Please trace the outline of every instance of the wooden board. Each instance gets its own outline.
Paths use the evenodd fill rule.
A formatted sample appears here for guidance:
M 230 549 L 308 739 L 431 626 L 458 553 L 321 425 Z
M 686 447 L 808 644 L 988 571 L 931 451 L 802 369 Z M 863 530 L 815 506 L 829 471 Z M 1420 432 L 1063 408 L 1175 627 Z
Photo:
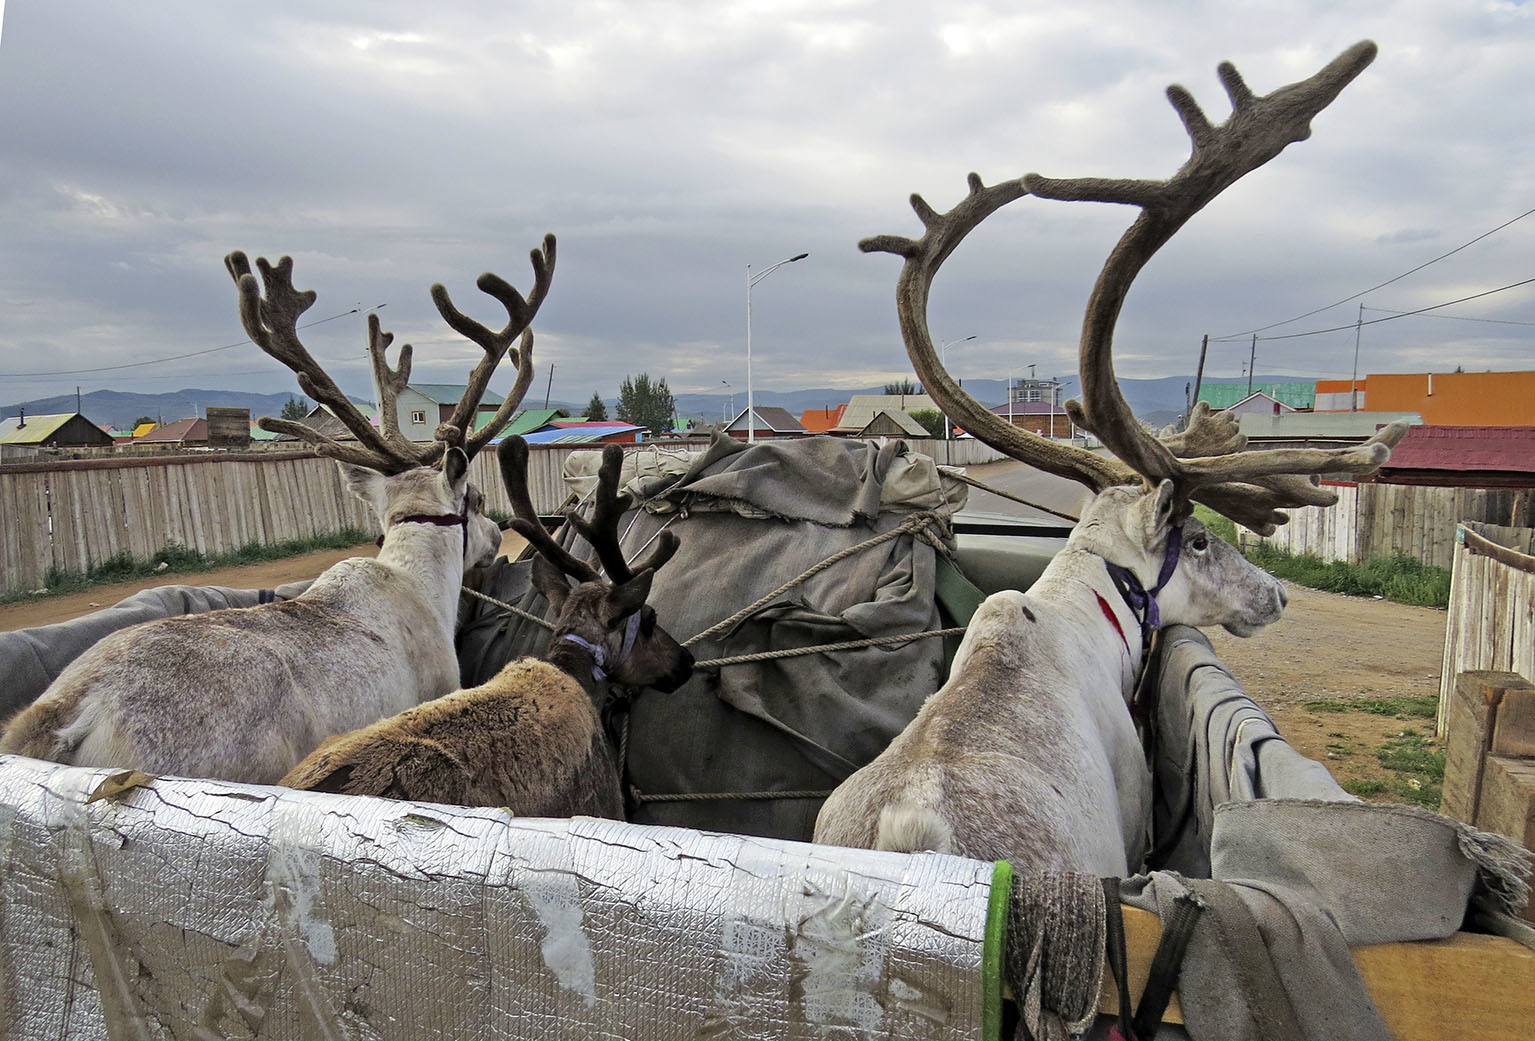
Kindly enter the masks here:
M 1398 1041 L 1495 1041 L 1525 1037 L 1535 1016 L 1535 952 L 1503 937 L 1458 933 L 1445 940 L 1360 947 L 1353 950 L 1358 969 L 1385 1022 Z M 1152 913 L 1124 906 L 1128 967 L 1133 998 L 1139 1000 L 1161 932 L 1161 921 Z M 1116 1014 L 1118 1005 L 1113 982 L 1106 972 L 1099 1008 L 1104 1014 Z M 1175 997 L 1163 1019 L 1168 1023 L 1183 1023 L 1181 1009 Z

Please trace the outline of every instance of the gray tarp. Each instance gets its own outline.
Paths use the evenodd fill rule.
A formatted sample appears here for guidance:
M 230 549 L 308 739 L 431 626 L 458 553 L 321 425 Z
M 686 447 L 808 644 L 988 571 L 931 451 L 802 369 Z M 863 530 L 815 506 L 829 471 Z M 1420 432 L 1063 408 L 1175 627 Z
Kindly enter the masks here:
M 954 502 L 926 457 L 908 456 L 904 445 L 817 438 L 751 445 L 719 440 L 684 473 L 650 479 L 645 497 L 664 496 L 625 518 L 623 545 L 634 556 L 663 527 L 681 537 L 681 550 L 659 573 L 650 598 L 663 625 L 678 639 L 690 638 L 737 612 L 824 559 L 899 526 L 911 516 L 913 503 L 945 513 Z M 827 791 L 885 747 L 942 681 L 944 643 L 931 637 L 902 646 L 870 648 L 702 671 L 674 694 L 642 693 L 633 704 L 627 748 L 628 781 L 644 795 Z M 727 631 L 691 646 L 699 659 L 922 631 L 941 627 L 934 596 L 937 551 L 931 544 L 905 534 L 843 560 L 778 597 Z M 801 798 L 641 802 L 634 815 L 635 822 L 678 825 L 792 839 L 808 839 L 821 799 Z M 465 683 L 481 682 L 511 657 L 540 649 L 547 636 L 535 626 L 483 604 L 459 633 Z M 500 561 L 481 581 L 482 591 L 541 615 L 543 599 L 527 592 L 526 566 Z M 891 475 L 899 476 L 898 504 L 885 491 Z M 925 483 L 930 496 L 912 492 Z
M 265 598 L 290 599 L 308 587 L 308 580 L 265 591 L 171 585 L 141 591 L 110 607 L 76 620 L 0 634 L 0 720 L 7 718 L 36 699 L 68 664 L 100 639 L 124 627 L 160 618 L 228 608 L 253 606 Z
M 1506 839 L 1481 833 L 1447 817 L 1410 807 L 1361 803 L 1338 786 L 1322 766 L 1297 754 L 1226 669 L 1199 631 L 1175 625 L 1162 633 L 1156 719 L 1157 836 L 1164 869 L 1124 883 L 1124 900 L 1169 918 L 1175 899 L 1191 890 L 1208 906 L 1185 957 L 1179 997 L 1190 1035 L 1199 1039 L 1347 1038 L 1386 1041 L 1390 1037 L 1355 968 L 1349 946 L 1441 938 L 1459 930 L 1472 901 L 1503 908 L 1527 895 L 1528 854 Z

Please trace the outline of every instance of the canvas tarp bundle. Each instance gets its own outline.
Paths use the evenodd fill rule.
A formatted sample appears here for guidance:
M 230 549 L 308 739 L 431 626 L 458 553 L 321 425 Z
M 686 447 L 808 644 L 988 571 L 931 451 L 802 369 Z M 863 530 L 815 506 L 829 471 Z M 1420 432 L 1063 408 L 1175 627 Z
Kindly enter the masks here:
M 650 599 L 662 624 L 680 641 L 701 633 L 827 558 L 901 526 L 921 507 L 938 517 L 927 540 L 906 533 L 857 553 L 795 586 L 735 625 L 690 647 L 699 659 L 927 631 L 941 626 L 934 593 L 938 539 L 948 536 L 944 517 L 962 501 L 926 457 L 908 455 L 904 445 L 814 438 L 749 446 L 723 438 L 679 472 L 638 478 L 639 492 L 657 508 L 631 511 L 620 524 L 625 551 L 636 556 L 663 527 L 681 538 L 679 553 L 657 573 Z M 675 693 L 640 692 L 628 714 L 627 780 L 641 795 L 633 820 L 794 839 L 809 838 L 820 797 L 740 798 L 762 792 L 826 792 L 881 751 L 943 680 L 944 647 L 938 638 L 700 671 Z M 510 658 L 542 648 L 548 633 L 491 605 L 482 605 L 459 631 L 465 684 L 485 680 Z M 528 592 L 526 566 L 501 561 L 480 579 L 481 591 L 542 615 L 543 598 Z M 644 801 L 648 796 L 735 795 L 687 801 Z M 593 463 L 577 459 L 577 469 L 589 473 Z

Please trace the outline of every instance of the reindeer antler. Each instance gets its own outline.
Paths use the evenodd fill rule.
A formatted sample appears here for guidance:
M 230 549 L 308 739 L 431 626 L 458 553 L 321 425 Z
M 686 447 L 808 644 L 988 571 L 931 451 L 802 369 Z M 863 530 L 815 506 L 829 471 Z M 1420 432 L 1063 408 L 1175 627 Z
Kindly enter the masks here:
M 1264 534 L 1288 519 L 1279 508 L 1336 502 L 1336 495 L 1316 487 L 1312 474 L 1369 472 L 1380 465 L 1405 432 L 1405 424 L 1392 424 L 1364 445 L 1331 451 L 1301 450 L 1246 452 L 1234 420 L 1196 407 L 1187 431 L 1162 443 L 1141 428 L 1120 393 L 1112 371 L 1112 332 L 1129 287 L 1144 264 L 1191 216 L 1232 183 L 1278 154 L 1288 143 L 1309 137 L 1309 121 L 1373 60 L 1376 46 L 1367 40 L 1351 48 L 1310 79 L 1255 98 L 1230 62 L 1218 70 L 1234 108 L 1230 120 L 1214 128 L 1185 89 L 1175 86 L 1167 91 L 1193 142 L 1191 157 L 1168 182 L 1091 178 L 1055 180 L 1033 174 L 987 188 L 974 172 L 969 176 L 969 196 L 946 214 L 938 214 L 917 194 L 911 204 L 927 229 L 920 240 L 885 235 L 861 241 L 860 249 L 895 253 L 906 258 L 897 288 L 898 315 L 909 355 L 925 388 L 970 433 L 1011 456 L 1099 491 L 1114 484 L 1173 477 L 1189 496 Z M 1065 405 L 1074 422 L 1097 435 L 1118 458 L 1114 461 L 1019 430 L 987 410 L 958 387 L 943 368 L 926 326 L 927 299 L 935 272 L 969 232 L 1000 206 L 1031 193 L 1044 198 L 1116 202 L 1140 206 L 1143 211 L 1106 260 L 1086 309 L 1081 345 L 1080 370 L 1086 407 L 1072 400 Z
M 1278 155 L 1288 144 L 1310 137 L 1310 122 L 1375 58 L 1376 46 L 1367 40 L 1350 48 L 1311 78 L 1255 98 L 1231 62 L 1222 63 L 1218 72 L 1234 109 L 1228 121 L 1215 128 L 1185 89 L 1175 85 L 1166 92 L 1192 140 L 1191 156 L 1167 182 L 1094 178 L 1053 179 L 1031 174 L 1022 179 L 1026 189 L 1036 196 L 1058 200 L 1117 202 L 1140 206 L 1143 211 L 1108 256 L 1086 308 L 1079 366 L 1085 404 L 1066 403 L 1074 422 L 1096 434 L 1114 454 L 1147 479 L 1173 478 L 1191 497 L 1256 530 L 1268 532 L 1288 519 L 1280 509 L 1336 503 L 1336 494 L 1318 489 L 1310 475 L 1368 472 L 1378 467 L 1405 433 L 1405 424 L 1392 424 L 1363 445 L 1333 450 L 1234 451 L 1243 445 L 1234 438 L 1223 445 L 1203 412 L 1197 419 L 1202 427 L 1170 446 L 1147 433 L 1135 419 L 1120 392 L 1112 368 L 1112 331 L 1133 279 L 1155 253 L 1200 209 L 1240 178 Z M 1180 458 L 1175 449 L 1199 443 L 1191 458 Z
M 619 445 L 607 445 L 599 469 L 593 517 L 588 521 L 572 510 L 565 514 L 566 518 L 593 547 L 612 585 L 622 584 L 648 568 L 657 570 L 676 553 L 681 541 L 670 531 L 658 535 L 656 547 L 644 559 L 631 563 L 626 560 L 618 540 L 617 525 L 624 508 L 617 491 L 623 452 Z M 537 551 L 567 574 L 581 582 L 598 580 L 598 573 L 588 564 L 558 544 L 544 527 L 532 503 L 527 483 L 528 447 L 525 439 L 514 435 L 503 440 L 497 450 L 498 461 L 515 517 L 510 523 Z
M 462 447 L 471 458 L 504 428 L 525 395 L 533 377 L 531 324 L 551 285 L 555 261 L 555 237 L 547 234 L 541 248 L 531 251 L 535 287 L 526 299 L 502 278 L 486 272 L 476 281 L 479 288 L 502 303 L 509 313 L 508 325 L 497 333 L 457 311 L 442 284 L 433 285 L 431 294 L 445 322 L 483 348 L 486 355 L 472 373 L 465 392 L 448 421 L 437 428 L 434 442 L 424 445 L 411 442 L 398 429 L 397 396 L 408 385 L 412 354 L 411 344 L 400 346 L 397 365 L 391 369 L 386 356 L 394 335 L 382 330 L 376 315 L 368 315 L 369 353 L 380 400 L 380 427 L 374 428 L 309 353 L 297 335 L 297 320 L 317 299 L 313 291 L 297 291 L 292 284 L 292 259 L 284 255 L 275 266 L 258 257 L 259 283 L 244 252 L 231 252 L 224 261 L 238 288 L 241 318 L 248 334 L 261 349 L 294 372 L 302 390 L 332 412 L 359 440 L 354 446 L 324 436 L 306 424 L 264 416 L 258 422 L 265 430 L 291 434 L 315 446 L 317 453 L 388 474 L 438 462 L 448 447 Z M 513 353 L 518 369 L 517 381 L 489 423 L 477 431 L 468 432 L 494 371 L 519 335 L 522 345 Z

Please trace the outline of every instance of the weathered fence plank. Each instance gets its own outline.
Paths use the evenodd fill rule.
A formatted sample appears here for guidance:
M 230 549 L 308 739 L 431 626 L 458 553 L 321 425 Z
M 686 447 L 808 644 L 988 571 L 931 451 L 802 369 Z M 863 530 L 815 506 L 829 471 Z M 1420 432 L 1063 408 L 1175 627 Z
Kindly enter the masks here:
M 1437 731 L 1443 738 L 1456 675 L 1472 671 L 1505 671 L 1535 677 L 1535 556 L 1523 551 L 1535 543 L 1535 529 L 1506 527 L 1468 522 L 1458 525 L 1442 668 Z

